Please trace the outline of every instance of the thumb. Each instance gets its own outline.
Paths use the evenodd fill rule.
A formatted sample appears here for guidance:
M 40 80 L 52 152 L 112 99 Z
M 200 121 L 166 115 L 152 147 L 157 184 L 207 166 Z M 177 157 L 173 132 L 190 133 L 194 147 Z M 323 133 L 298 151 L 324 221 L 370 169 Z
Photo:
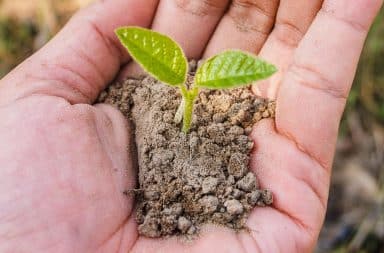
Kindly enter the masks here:
M 136 177 L 136 157 L 134 141 L 132 133 L 133 129 L 131 125 L 122 113 L 112 106 L 107 104 L 96 104 L 94 112 L 95 114 L 95 122 L 100 141 L 106 152 L 114 165 L 115 168 L 125 168 L 127 169 L 115 171 L 117 172 L 113 174 L 118 189 L 134 188 L 136 183 L 135 179 Z
M 117 27 L 125 25 L 148 26 L 150 25 L 159 0 L 138 1 L 134 0 L 100 0 L 75 15 L 57 36 L 52 39 L 47 45 L 20 65 L 0 81 L 0 105 L 7 104 L 15 100 L 34 94 L 43 94 L 61 97 L 73 104 L 80 103 L 92 103 L 98 94 L 114 77 L 122 64 L 128 60 L 128 55 L 117 40 L 114 31 Z

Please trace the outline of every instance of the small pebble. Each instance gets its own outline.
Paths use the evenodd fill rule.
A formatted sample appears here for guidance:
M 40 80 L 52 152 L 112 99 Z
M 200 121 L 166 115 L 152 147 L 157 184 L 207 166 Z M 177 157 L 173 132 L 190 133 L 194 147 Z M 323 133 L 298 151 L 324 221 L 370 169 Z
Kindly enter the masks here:
M 248 150 L 252 150 L 254 146 L 254 142 L 250 141 L 252 142 L 248 142 L 246 146 Z
M 229 175 L 227 179 L 228 183 L 230 184 L 234 184 L 235 183 L 235 179 L 233 175 Z
M 160 195 L 159 192 L 152 190 L 145 190 L 144 193 L 144 198 L 150 200 L 155 200 L 159 199 Z
M 243 192 L 242 191 L 238 189 L 234 189 L 232 193 L 232 196 L 236 199 L 242 198 L 240 197 L 243 196 Z
M 213 104 L 214 103 L 216 104 L 216 109 L 223 112 L 229 111 L 228 110 L 231 106 L 233 102 L 231 96 L 227 95 L 222 95 L 219 100 L 216 97 L 216 101 L 217 100 L 221 102 L 218 103 L 218 102 L 215 103 L 215 98 L 214 96 L 213 100 Z
M 173 152 L 169 150 L 164 150 L 163 152 L 159 153 L 155 153 L 152 158 L 154 165 L 159 166 L 168 164 L 173 160 L 175 155 L 174 152 Z
M 260 201 L 257 201 L 256 205 L 260 207 L 265 207 L 266 205 L 262 200 L 258 200 Z
M 267 205 L 271 205 L 273 202 L 273 196 L 271 191 L 267 190 L 263 190 L 262 192 L 262 196 L 263 202 Z
M 190 139 L 189 143 L 191 150 L 196 151 L 198 147 L 199 143 L 199 138 L 196 136 L 192 136 Z
M 190 228 L 192 224 L 190 220 L 183 216 L 179 217 L 177 224 L 178 229 L 182 232 L 184 233 Z
M 163 212 L 165 215 L 171 215 L 178 216 L 182 214 L 183 210 L 182 204 L 180 203 L 176 203 L 171 206 L 172 207 L 166 208 L 164 209 Z
M 265 118 L 271 117 L 270 116 L 270 114 L 268 110 L 266 110 L 262 113 L 262 117 Z
M 102 91 L 99 96 L 98 101 L 100 102 L 104 102 L 108 95 L 108 94 L 106 91 Z
M 227 200 L 224 204 L 224 205 L 226 208 L 228 213 L 232 215 L 238 215 L 243 213 L 244 209 L 242 205 L 238 200 L 234 199 L 230 200 Z
M 222 113 L 217 113 L 213 115 L 212 120 L 216 123 L 223 123 L 225 119 L 225 115 Z
M 240 178 L 244 176 L 248 169 L 247 166 L 249 159 L 249 157 L 245 154 L 237 153 L 235 153 L 231 155 L 228 166 L 228 172 L 236 178 Z
M 250 135 L 252 131 L 252 127 L 250 126 L 249 126 L 245 128 L 244 133 L 244 134 L 249 135 Z
M 237 135 L 236 141 L 238 145 L 243 146 L 247 146 L 249 142 L 250 143 L 254 143 L 251 141 L 249 141 L 249 139 L 247 135 L 239 135 L 238 137 Z
M 244 129 L 242 127 L 236 126 L 232 126 L 229 130 L 228 132 L 229 134 L 240 135 L 244 134 Z
M 209 177 L 205 178 L 202 184 L 202 193 L 205 194 L 211 193 L 215 191 L 219 181 L 218 178 L 212 177 Z
M 233 189 L 233 187 L 229 186 L 225 188 L 224 196 L 226 197 L 232 193 Z
M 192 235 L 196 233 L 196 227 L 192 225 L 192 227 L 191 225 L 187 232 L 187 234 Z
M 164 113 L 163 117 L 163 121 L 166 123 L 173 123 L 174 117 L 173 113 L 169 111 L 168 111 Z
M 207 104 L 208 103 L 208 99 L 205 93 L 201 92 L 199 95 L 200 100 L 202 104 Z
M 161 223 L 160 221 L 162 233 L 166 233 L 167 234 L 172 233 L 177 227 L 177 217 L 176 217 L 172 215 L 170 216 L 165 216 L 161 217 Z
M 261 103 L 258 108 L 259 111 L 265 111 L 267 108 L 267 104 L 265 103 Z
M 202 197 L 199 201 L 200 204 L 203 209 L 203 212 L 209 214 L 207 213 L 212 213 L 216 211 L 219 203 L 219 201 L 217 197 L 210 195 Z
M 237 114 L 230 118 L 230 122 L 233 124 L 238 124 L 242 122 L 246 121 L 246 119 L 248 115 L 249 114 L 245 111 L 243 110 L 239 110 Z
M 261 120 L 262 118 L 262 114 L 260 112 L 256 112 L 253 117 L 253 120 L 251 120 L 255 123 Z
M 146 218 L 144 221 L 144 223 L 138 226 L 139 235 L 140 234 L 145 235 L 153 238 L 160 237 L 161 233 L 159 229 L 159 225 L 156 219 L 152 218 Z
M 259 190 L 255 190 L 257 191 L 252 191 L 252 192 L 247 194 L 246 197 L 247 195 L 247 200 L 249 204 L 253 206 L 256 205 L 257 202 L 261 196 L 261 194 Z
M 253 189 L 258 188 L 257 181 L 256 183 L 256 178 L 252 172 L 249 172 L 247 175 L 237 182 L 237 186 L 238 188 L 247 192 L 251 192 Z

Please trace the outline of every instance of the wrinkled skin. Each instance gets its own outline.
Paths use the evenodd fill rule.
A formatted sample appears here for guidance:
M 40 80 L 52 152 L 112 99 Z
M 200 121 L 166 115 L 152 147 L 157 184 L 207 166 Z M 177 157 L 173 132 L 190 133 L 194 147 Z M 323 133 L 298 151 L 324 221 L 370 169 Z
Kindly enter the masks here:
M 142 0 L 106 0 L 97 2 L 75 15 L 69 23 L 52 41 L 6 76 L 0 85 L 0 252 L 82 252 L 286 252 L 311 252 L 315 245 L 325 215 L 331 168 L 339 122 L 354 75 L 359 56 L 369 27 L 381 4 L 382 0 L 279 0 L 207 0 Z M 236 233 L 225 228 L 205 227 L 201 237 L 192 243 L 185 244 L 172 237 L 164 240 L 143 238 L 137 234 L 133 211 L 133 199 L 124 195 L 122 191 L 134 187 L 136 173 L 128 147 L 132 146 L 129 133 L 130 129 L 120 113 L 107 105 L 91 105 L 101 90 L 117 76 L 121 77 L 136 69 L 113 34 L 115 28 L 124 25 L 135 25 L 147 27 L 169 34 L 181 44 L 190 58 L 206 57 L 227 48 L 239 48 L 253 52 L 277 65 L 280 71 L 273 78 L 263 82 L 254 89 L 256 94 L 277 99 L 276 120 L 265 120 L 255 126 L 252 135 L 256 143 L 250 168 L 258 175 L 262 187 L 274 191 L 275 201 L 272 207 L 255 209 L 248 221 L 251 233 Z

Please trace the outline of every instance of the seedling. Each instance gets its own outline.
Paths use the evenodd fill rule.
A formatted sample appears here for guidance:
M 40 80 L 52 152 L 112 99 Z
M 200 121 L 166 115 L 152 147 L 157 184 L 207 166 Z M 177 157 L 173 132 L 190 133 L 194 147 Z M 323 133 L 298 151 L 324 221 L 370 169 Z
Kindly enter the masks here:
M 201 88 L 214 89 L 224 89 L 235 88 L 247 85 L 255 81 L 267 78 L 276 72 L 275 66 L 249 54 L 239 50 L 234 50 L 226 51 L 207 60 L 197 69 L 193 83 L 187 83 L 188 66 L 188 62 L 181 47 L 169 37 L 154 31 L 138 27 L 121 27 L 116 30 L 117 36 L 128 51 L 133 59 L 137 61 L 141 67 L 156 79 L 166 84 L 179 88 L 182 96 L 182 100 L 175 116 L 175 121 L 179 122 L 183 119 L 183 124 L 182 131 L 187 134 L 191 125 L 194 102 Z

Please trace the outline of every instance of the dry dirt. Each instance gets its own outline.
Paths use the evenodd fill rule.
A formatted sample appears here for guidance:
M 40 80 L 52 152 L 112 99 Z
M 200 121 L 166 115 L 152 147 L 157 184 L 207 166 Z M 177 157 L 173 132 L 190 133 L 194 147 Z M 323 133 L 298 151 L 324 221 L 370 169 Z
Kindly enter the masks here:
M 151 237 L 159 237 L 168 235 L 183 234 L 193 235 L 197 233 L 202 224 L 211 223 L 222 225 L 235 229 L 243 229 L 252 207 L 270 205 L 273 199 L 270 191 L 261 189 L 254 174 L 248 170 L 249 157 L 254 143 L 248 136 L 254 123 L 263 118 L 274 116 L 275 104 L 255 97 L 248 89 L 237 89 L 229 91 L 203 90 L 196 101 L 191 131 L 187 136 L 180 131 L 181 126 L 174 123 L 174 116 L 181 99 L 177 89 L 161 84 L 149 76 L 141 80 L 129 79 L 121 83 L 115 83 L 100 95 L 99 101 L 115 105 L 130 119 L 134 122 L 139 165 L 139 188 L 137 196 L 137 207 L 136 218 L 140 235 Z

